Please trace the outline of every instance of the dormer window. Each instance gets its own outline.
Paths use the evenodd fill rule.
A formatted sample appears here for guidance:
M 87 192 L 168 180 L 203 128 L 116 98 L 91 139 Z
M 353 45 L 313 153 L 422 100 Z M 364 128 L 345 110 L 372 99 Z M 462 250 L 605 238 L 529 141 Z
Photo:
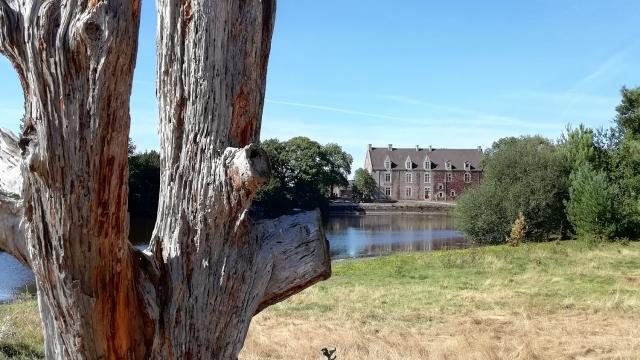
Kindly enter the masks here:
M 466 171 L 470 171 L 471 169 L 471 165 L 469 161 L 466 161 L 464 165 L 464 170 Z
M 384 166 L 386 170 L 391 170 L 391 160 L 387 157 L 384 163 Z
M 405 162 L 405 166 L 407 170 L 412 170 L 413 166 L 412 166 L 413 164 L 410 158 L 411 157 L 408 157 Z
M 424 169 L 427 170 L 431 170 L 431 161 L 429 157 L 427 157 L 424 162 Z
M 451 161 L 448 161 L 448 159 L 445 163 L 445 170 L 449 171 L 453 168 L 452 167 Z

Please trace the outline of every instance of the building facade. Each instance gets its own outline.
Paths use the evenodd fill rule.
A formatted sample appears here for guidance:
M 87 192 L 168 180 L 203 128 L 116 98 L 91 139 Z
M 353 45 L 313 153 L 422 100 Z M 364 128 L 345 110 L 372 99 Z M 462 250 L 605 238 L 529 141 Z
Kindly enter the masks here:
M 482 170 L 479 166 L 483 156 L 482 148 L 472 149 L 436 149 L 431 147 L 425 148 L 394 148 L 391 144 L 386 147 L 375 147 L 369 145 L 365 159 L 365 168 L 374 178 L 378 185 L 378 198 L 393 200 L 446 201 L 455 201 L 466 189 L 478 185 L 482 178 Z

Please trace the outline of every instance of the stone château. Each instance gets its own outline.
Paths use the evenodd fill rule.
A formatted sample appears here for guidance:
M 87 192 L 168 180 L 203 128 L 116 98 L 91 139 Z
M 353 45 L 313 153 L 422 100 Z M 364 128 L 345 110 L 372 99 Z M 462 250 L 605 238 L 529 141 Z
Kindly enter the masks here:
M 484 154 L 481 147 L 474 149 L 450 149 L 422 148 L 418 146 L 414 148 L 395 148 L 390 144 L 386 147 L 374 147 L 369 144 L 365 159 L 365 168 L 374 178 L 378 186 L 377 197 L 381 199 L 398 200 L 454 201 L 468 188 L 478 185 L 482 178 L 482 171 L 480 163 Z

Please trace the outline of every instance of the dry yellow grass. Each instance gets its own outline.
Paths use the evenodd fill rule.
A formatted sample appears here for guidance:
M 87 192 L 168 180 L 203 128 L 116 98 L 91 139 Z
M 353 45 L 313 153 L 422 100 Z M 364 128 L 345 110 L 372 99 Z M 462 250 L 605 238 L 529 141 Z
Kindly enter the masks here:
M 379 323 L 363 324 L 334 318 L 328 319 L 298 319 L 291 317 L 281 317 L 264 314 L 255 318 L 241 356 L 242 360 L 283 359 L 323 359 L 319 351 L 325 347 L 337 349 L 338 359 L 549 359 L 640 359 L 640 317 L 636 314 L 586 314 L 582 312 L 570 311 L 554 314 L 539 314 L 528 312 L 496 312 L 476 311 L 464 315 L 448 316 L 444 323 L 437 323 L 427 326 Z
M 267 310 L 255 318 L 241 356 L 241 360 L 274 359 L 324 359 L 320 352 L 322 348 L 336 348 L 339 359 L 640 359 L 640 244 L 590 246 L 575 242 L 526 245 L 518 248 L 500 247 L 429 254 L 407 255 L 334 264 L 334 278 Z
M 517 247 L 503 246 L 419 254 L 404 254 L 374 259 L 336 262 L 332 278 L 264 311 L 255 318 L 240 358 L 244 360 L 271 359 L 325 359 L 319 351 L 323 348 L 336 348 L 338 360 L 369 359 L 640 359 L 640 243 L 591 245 L 570 241 L 561 243 L 527 244 Z M 0 306 L 0 360 L 11 354 L 18 354 L 20 359 L 41 358 L 42 345 L 37 308 L 34 300 Z

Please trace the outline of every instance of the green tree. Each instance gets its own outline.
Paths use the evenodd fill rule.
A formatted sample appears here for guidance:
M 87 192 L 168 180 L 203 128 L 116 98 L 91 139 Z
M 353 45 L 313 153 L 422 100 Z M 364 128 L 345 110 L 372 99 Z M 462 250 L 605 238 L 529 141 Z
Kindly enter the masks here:
M 558 146 L 559 155 L 563 157 L 564 162 L 570 171 L 577 169 L 586 164 L 599 168 L 599 161 L 602 156 L 599 149 L 596 145 L 594 131 L 582 124 L 576 128 L 567 126 L 566 133 L 561 136 Z
M 544 240 L 551 234 L 563 232 L 567 225 L 563 202 L 568 198 L 568 176 L 563 158 L 558 153 L 555 146 L 548 140 L 538 136 L 517 137 L 503 138 L 494 143 L 483 160 L 484 176 L 482 184 L 475 190 L 466 192 L 459 200 L 456 212 L 459 226 L 477 242 L 497 243 L 504 242 L 509 235 L 512 223 L 521 213 L 527 221 L 527 229 L 526 236 L 528 240 Z
M 160 157 L 158 151 L 149 151 L 147 152 L 134 154 L 129 156 L 129 191 L 128 196 L 129 212 L 132 217 L 139 217 L 152 218 L 156 216 L 158 204 L 160 184 Z M 134 143 L 130 142 L 130 148 Z
M 616 108 L 616 118 L 617 132 L 622 134 L 622 138 L 615 149 L 610 153 L 609 176 L 619 189 L 619 198 L 617 204 L 618 211 L 621 215 L 619 220 L 618 231 L 620 236 L 633 237 L 640 235 L 640 88 L 629 89 L 624 86 L 621 91 L 622 98 L 620 103 Z
M 621 102 L 616 108 L 617 115 L 616 116 L 615 121 L 619 128 L 621 128 L 625 133 L 629 133 L 634 136 L 640 135 L 640 87 L 632 89 L 629 89 L 623 86 L 621 93 L 622 98 Z
M 324 162 L 324 171 L 327 177 L 323 181 L 331 186 L 328 189 L 330 195 L 334 186 L 341 186 L 345 187 L 349 185 L 348 178 L 350 174 L 353 161 L 352 156 L 342 150 L 342 148 L 337 144 L 331 143 L 323 146 Z
M 361 168 L 360 168 L 355 171 L 353 184 L 353 188 L 354 194 L 356 194 L 364 200 L 370 201 L 374 198 L 377 186 L 375 180 L 369 172 Z
M 454 212 L 457 226 L 461 230 L 473 241 L 480 244 L 498 244 L 503 243 L 511 228 L 509 210 L 506 205 L 505 197 L 498 187 L 481 185 L 481 186 L 466 191 L 462 197 L 458 199 Z
M 267 216 L 274 217 L 287 213 L 296 208 L 307 210 L 326 207 L 333 187 L 338 186 L 344 186 L 348 184 L 347 176 L 351 173 L 352 157 L 347 154 L 336 144 L 322 145 L 305 137 L 295 137 L 282 143 L 276 139 L 270 139 L 263 142 L 262 147 L 268 154 L 272 169 L 272 179 L 258 192 L 256 205 L 262 209 Z
M 617 227 L 619 220 L 617 202 L 617 187 L 611 183 L 606 173 L 592 169 L 589 165 L 585 164 L 571 174 L 570 198 L 567 204 L 567 214 L 577 234 L 584 238 L 590 238 L 594 237 L 599 239 L 606 240 L 613 238 L 618 234 Z

